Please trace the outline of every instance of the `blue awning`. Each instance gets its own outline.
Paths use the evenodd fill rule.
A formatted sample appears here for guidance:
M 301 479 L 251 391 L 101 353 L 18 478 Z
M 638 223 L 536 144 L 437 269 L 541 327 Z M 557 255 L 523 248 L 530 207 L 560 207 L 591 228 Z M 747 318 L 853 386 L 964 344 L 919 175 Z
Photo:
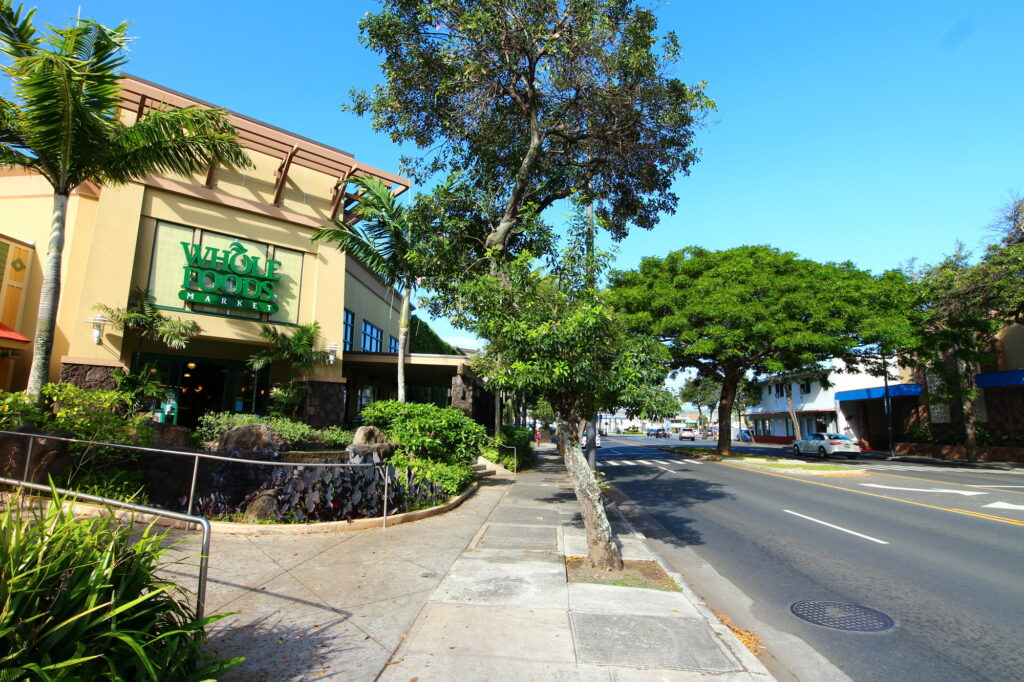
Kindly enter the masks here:
M 869 388 L 836 392 L 835 397 L 835 401 L 844 401 L 874 399 L 880 399 L 884 398 L 885 392 L 885 386 L 878 386 Z M 908 396 L 916 396 L 921 394 L 922 390 L 920 385 L 916 384 L 894 384 L 889 386 L 889 393 L 890 397 Z
M 1024 369 L 981 374 L 976 376 L 976 383 L 978 387 L 983 388 L 1016 385 L 1024 385 Z

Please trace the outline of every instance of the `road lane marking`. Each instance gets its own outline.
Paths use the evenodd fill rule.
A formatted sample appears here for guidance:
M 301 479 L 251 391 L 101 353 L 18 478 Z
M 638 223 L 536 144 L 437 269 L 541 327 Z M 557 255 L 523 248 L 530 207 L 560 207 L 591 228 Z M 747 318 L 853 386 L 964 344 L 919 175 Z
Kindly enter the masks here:
M 650 461 L 646 460 L 637 460 L 639 463 L 650 466 L 656 466 L 656 464 Z
M 983 507 L 988 508 L 992 508 L 1014 510 L 1024 510 L 1024 505 L 1018 505 L 1002 502 L 994 503 L 983 505 Z
M 683 458 L 683 461 L 693 464 L 702 464 L 705 463 L 697 460 L 694 460 Z
M 826 483 L 818 482 L 778 473 L 758 470 L 725 462 L 720 462 L 724 466 L 761 475 L 777 477 L 812 485 L 831 488 L 842 491 L 879 498 L 931 509 L 979 517 L 1012 525 L 1024 526 L 1024 521 L 1002 517 L 986 515 L 953 508 L 948 508 L 894 497 L 872 492 L 859 490 Z
M 658 468 L 670 473 L 675 473 L 674 470 L 666 468 L 667 467 L 661 466 L 659 464 Z
M 816 519 L 784 508 L 782 511 L 825 526 L 865 539 L 879 544 L 888 545 L 889 543 L 885 541 L 869 536 Z
M 889 486 L 879 484 L 861 483 L 860 486 L 893 490 L 934 493 L 943 493 L 956 494 L 966 496 L 984 495 L 989 493 L 974 491 L 966 491 L 947 489 L 930 489 L 912 488 Z
M 971 485 L 966 485 L 966 487 L 989 488 L 1024 488 L 1024 486 L 1016 486 L 996 484 L 990 484 L 984 485 L 975 484 Z

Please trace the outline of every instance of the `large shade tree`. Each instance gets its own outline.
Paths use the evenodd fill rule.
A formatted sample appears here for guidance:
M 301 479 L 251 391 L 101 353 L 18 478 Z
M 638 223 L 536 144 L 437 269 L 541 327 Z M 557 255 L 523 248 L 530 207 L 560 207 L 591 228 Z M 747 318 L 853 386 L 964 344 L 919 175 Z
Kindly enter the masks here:
M 818 263 L 766 246 L 744 246 L 716 252 L 692 246 L 661 258 L 645 258 L 637 270 L 611 273 L 611 298 L 632 329 L 650 334 L 669 346 L 674 369 L 693 369 L 722 383 L 718 409 L 720 424 L 718 451 L 731 452 L 731 416 L 740 383 L 750 373 L 763 376 L 795 371 L 835 356 L 856 365 L 873 342 L 908 326 L 906 315 L 911 298 L 909 285 L 903 273 L 888 272 L 876 277 L 847 263 Z
M 400 287 L 402 294 L 399 328 L 397 375 L 397 396 L 399 402 L 406 402 L 405 362 L 408 346 L 412 288 L 416 280 L 418 238 L 406 207 L 398 203 L 397 198 L 381 180 L 371 177 L 355 177 L 349 181 L 360 188 L 358 203 L 347 218 L 351 223 L 338 219 L 317 231 L 311 239 L 335 244 L 339 250 L 357 258 L 373 271 L 390 287 Z
M 369 92 L 354 92 L 353 111 L 372 116 L 374 128 L 426 151 L 418 160 L 407 159 L 413 176 L 421 180 L 434 173 L 459 173 L 463 180 L 458 192 L 441 192 L 445 220 L 459 224 L 477 252 L 501 253 L 515 248 L 534 217 L 564 198 L 578 196 L 584 204 L 597 201 L 597 218 L 618 238 L 626 235 L 630 224 L 650 229 L 662 212 L 673 212 L 678 199 L 670 188 L 678 173 L 687 173 L 700 155 L 692 140 L 700 116 L 714 104 L 703 93 L 703 84 L 689 86 L 670 74 L 680 59 L 680 48 L 673 33 L 658 37 L 655 14 L 632 0 L 396 0 L 384 0 L 381 12 L 368 14 L 360 23 L 362 42 L 382 56 L 384 82 Z
M 152 172 L 190 174 L 207 169 L 212 163 L 245 167 L 251 164 L 222 110 L 193 107 L 155 110 L 130 125 L 119 116 L 119 70 L 126 61 L 127 23 L 110 29 L 90 19 L 81 19 L 66 27 L 50 28 L 44 36 L 38 33 L 32 21 L 34 10 L 25 12 L 9 0 L 0 0 L 0 50 L 10 62 L 3 68 L 13 89 L 12 98 L 0 98 L 0 165 L 28 168 L 42 175 L 53 188 L 53 208 L 34 343 L 34 353 L 27 391 L 37 397 L 48 375 L 60 289 L 61 264 L 69 196 L 73 189 L 89 180 L 102 185 L 123 184 Z

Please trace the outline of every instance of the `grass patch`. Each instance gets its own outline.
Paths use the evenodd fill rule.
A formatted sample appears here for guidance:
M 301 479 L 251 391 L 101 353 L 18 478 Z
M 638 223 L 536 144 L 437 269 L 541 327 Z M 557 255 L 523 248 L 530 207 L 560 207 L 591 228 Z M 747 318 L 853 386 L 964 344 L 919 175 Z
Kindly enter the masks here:
M 607 571 L 585 567 L 585 557 L 566 557 L 565 561 L 568 582 L 599 584 L 660 590 L 665 591 L 680 591 L 679 587 L 657 562 L 653 561 L 623 560 L 624 565 L 622 571 Z

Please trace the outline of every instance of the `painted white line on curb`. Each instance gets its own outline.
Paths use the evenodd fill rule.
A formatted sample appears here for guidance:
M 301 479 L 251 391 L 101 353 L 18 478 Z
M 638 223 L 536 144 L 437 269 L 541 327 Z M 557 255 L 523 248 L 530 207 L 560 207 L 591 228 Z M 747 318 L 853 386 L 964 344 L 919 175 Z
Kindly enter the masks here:
M 783 509 L 782 511 L 825 526 L 878 543 L 879 544 L 888 545 L 888 542 L 881 540 L 844 528 L 789 510 Z

